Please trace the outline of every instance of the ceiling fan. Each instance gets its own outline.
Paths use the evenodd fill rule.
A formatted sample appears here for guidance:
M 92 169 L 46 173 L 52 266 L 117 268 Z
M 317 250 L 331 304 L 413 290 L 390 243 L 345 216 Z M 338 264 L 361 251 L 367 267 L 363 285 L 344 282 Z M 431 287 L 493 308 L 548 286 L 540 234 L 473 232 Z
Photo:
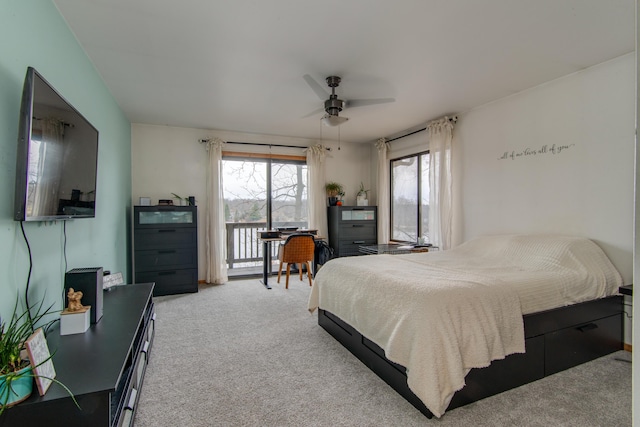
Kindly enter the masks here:
M 363 99 L 357 99 L 346 101 L 339 99 L 335 92 L 335 88 L 339 86 L 341 78 L 337 76 L 330 76 L 326 78 L 327 85 L 331 88 L 331 95 L 318 83 L 310 75 L 306 74 L 303 78 L 320 99 L 324 101 L 324 107 L 312 112 L 304 117 L 308 117 L 324 110 L 325 114 L 322 118 L 322 123 L 328 126 L 338 126 L 349 119 L 338 115 L 345 108 L 351 108 L 385 103 L 394 102 L 395 98 Z

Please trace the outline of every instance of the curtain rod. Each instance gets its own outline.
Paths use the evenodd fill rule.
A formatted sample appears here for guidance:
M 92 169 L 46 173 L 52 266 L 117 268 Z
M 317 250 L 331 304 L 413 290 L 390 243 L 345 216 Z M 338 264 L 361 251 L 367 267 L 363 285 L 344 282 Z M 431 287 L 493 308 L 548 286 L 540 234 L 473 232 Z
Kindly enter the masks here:
M 264 143 L 251 143 L 243 142 L 225 141 L 225 143 L 230 144 L 247 145 L 260 146 L 275 147 L 296 148 L 305 149 L 309 147 L 278 144 Z M 208 138 L 206 139 L 200 139 L 199 142 L 202 143 L 206 143 L 212 140 Z M 325 147 L 326 151 L 331 151 L 331 147 Z
M 387 140 L 386 142 L 390 142 L 418 133 L 423 131 L 427 129 L 427 126 L 423 128 L 419 129 L 398 137 Z M 447 119 L 454 124 L 457 122 L 457 115 L 454 116 L 450 117 Z
M 73 128 L 76 126 L 71 123 L 68 123 L 62 120 L 59 120 L 59 122 L 61 122 L 63 126 L 65 126 Z M 40 117 L 33 116 L 32 119 L 35 120 L 41 121 L 45 120 L 44 118 L 40 118 Z

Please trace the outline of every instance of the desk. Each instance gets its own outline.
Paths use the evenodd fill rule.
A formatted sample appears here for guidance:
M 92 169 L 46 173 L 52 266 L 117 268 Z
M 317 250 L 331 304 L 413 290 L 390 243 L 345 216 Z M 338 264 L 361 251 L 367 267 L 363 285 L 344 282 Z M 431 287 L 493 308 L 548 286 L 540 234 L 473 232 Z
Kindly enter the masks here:
M 261 238 L 263 245 L 263 275 L 262 284 L 268 289 L 272 289 L 268 283 L 268 272 L 271 261 L 270 246 L 271 242 L 280 242 L 286 239 L 282 237 L 275 237 L 273 238 Z
M 271 262 L 270 247 L 271 242 L 282 242 L 286 240 L 289 234 L 286 235 L 282 235 L 279 237 L 272 237 L 264 238 L 260 237 L 260 240 L 262 240 L 263 246 L 263 277 L 261 282 L 267 289 L 271 289 L 271 286 L 268 284 L 269 266 Z M 313 235 L 314 240 L 324 240 L 324 237 Z M 315 258 L 313 267 L 315 273 Z M 300 232 L 299 234 L 305 234 Z

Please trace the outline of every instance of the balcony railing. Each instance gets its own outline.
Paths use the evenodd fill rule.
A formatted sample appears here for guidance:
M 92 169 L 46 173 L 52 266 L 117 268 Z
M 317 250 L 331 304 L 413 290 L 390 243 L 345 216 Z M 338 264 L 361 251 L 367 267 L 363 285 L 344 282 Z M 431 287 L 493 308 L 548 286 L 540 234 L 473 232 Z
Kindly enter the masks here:
M 229 269 L 254 266 L 262 264 L 263 259 L 263 246 L 259 238 L 260 232 L 265 231 L 267 226 L 266 222 L 244 222 L 240 223 L 226 223 L 227 249 L 227 263 Z M 285 223 L 274 223 L 273 227 L 289 227 L 293 226 L 302 228 L 307 226 L 307 222 L 289 222 Z M 270 245 L 271 249 L 271 259 L 277 258 L 277 245 Z

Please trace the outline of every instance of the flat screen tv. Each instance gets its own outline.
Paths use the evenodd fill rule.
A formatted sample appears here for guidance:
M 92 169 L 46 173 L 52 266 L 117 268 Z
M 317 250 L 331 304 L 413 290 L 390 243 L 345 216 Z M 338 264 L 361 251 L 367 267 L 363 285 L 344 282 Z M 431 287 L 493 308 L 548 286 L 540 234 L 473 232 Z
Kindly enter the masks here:
M 25 76 L 20 114 L 17 153 L 14 219 L 18 221 L 45 221 L 95 217 L 96 184 L 97 178 L 98 130 L 55 90 L 34 68 L 29 67 Z

